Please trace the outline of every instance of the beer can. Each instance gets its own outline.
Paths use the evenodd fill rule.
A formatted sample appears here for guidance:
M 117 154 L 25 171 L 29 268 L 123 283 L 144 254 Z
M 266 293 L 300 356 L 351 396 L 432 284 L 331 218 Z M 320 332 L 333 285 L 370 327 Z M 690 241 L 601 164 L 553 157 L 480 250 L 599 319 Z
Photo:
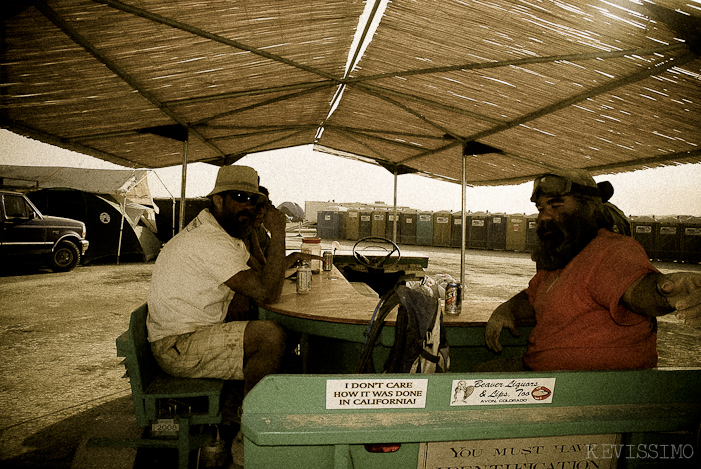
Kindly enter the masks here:
M 459 315 L 461 312 L 461 285 L 458 283 L 450 283 L 446 285 L 445 294 L 445 314 L 450 315 Z
M 298 294 L 305 294 L 311 292 L 312 274 L 311 267 L 307 264 L 303 264 L 297 268 L 297 277 L 296 290 Z
M 323 271 L 331 271 L 333 266 L 333 255 L 331 251 L 324 251 L 323 256 Z

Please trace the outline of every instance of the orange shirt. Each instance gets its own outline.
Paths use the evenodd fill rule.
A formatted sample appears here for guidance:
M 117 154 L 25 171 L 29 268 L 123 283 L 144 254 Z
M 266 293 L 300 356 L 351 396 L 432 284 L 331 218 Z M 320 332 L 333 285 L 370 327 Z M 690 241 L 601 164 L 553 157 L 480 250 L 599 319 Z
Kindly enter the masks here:
M 563 269 L 552 271 L 539 270 L 530 282 L 526 291 L 535 310 L 536 325 L 529 337 L 524 362 L 532 370 L 586 370 L 651 368 L 657 366 L 656 335 L 655 319 L 631 312 L 618 302 L 626 289 L 642 275 L 656 271 L 641 245 L 632 238 L 601 229 L 593 240 Z

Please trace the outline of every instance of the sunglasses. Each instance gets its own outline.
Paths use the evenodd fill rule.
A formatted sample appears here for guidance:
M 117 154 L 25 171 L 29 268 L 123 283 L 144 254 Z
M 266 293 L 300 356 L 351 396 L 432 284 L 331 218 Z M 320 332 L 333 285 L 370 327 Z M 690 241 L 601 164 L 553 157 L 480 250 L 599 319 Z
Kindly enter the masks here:
M 259 199 L 259 195 L 255 194 L 251 194 L 246 192 L 236 191 L 229 191 L 226 195 L 233 200 L 238 203 L 245 204 L 249 203 L 255 205 Z
M 535 202 L 541 194 L 548 197 L 561 196 L 572 193 L 588 196 L 599 197 L 599 192 L 598 187 L 596 188 L 585 186 L 575 183 L 567 178 L 560 176 L 547 174 L 539 177 L 535 179 L 533 192 L 530 201 Z

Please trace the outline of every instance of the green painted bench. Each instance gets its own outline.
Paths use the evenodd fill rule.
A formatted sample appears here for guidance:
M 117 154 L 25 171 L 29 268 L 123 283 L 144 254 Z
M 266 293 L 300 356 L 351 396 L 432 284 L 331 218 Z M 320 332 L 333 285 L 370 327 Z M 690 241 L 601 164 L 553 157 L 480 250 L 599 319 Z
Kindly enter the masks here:
M 143 436 L 138 439 L 92 439 L 88 444 L 96 446 L 123 446 L 153 448 L 175 448 L 178 452 L 179 469 L 186 469 L 189 465 L 191 451 L 206 445 L 212 441 L 212 432 L 201 433 L 199 425 L 213 425 L 221 422 L 220 403 L 223 381 L 216 379 L 202 379 L 178 378 L 167 374 L 160 369 L 151 351 L 146 329 L 147 305 L 145 304 L 132 312 L 129 329 L 116 339 L 117 355 L 123 358 L 131 388 L 135 416 L 138 427 L 144 428 Z
M 399 469 L 461 467 L 543 468 L 548 467 L 605 467 L 602 457 L 621 450 L 638 451 L 633 457 L 626 453 L 617 458 L 618 468 L 699 468 L 699 425 L 701 421 L 701 369 L 656 369 L 623 371 L 500 373 L 457 373 L 425 375 L 275 375 L 264 378 L 248 395 L 244 402 L 242 422 L 245 445 L 245 467 L 249 469 L 279 467 L 307 469 L 324 468 L 395 468 Z M 456 382 L 475 383 L 474 399 L 500 391 L 499 387 L 490 388 L 485 383 L 496 383 L 502 379 L 519 383 L 532 381 L 534 377 L 548 381 L 553 394 L 543 403 L 454 405 L 458 396 Z M 369 403 L 358 397 L 336 398 L 338 390 L 364 389 L 358 382 L 380 380 L 426 380 L 422 408 L 399 408 L 390 400 L 380 401 L 380 408 L 350 408 Z M 549 445 L 561 452 L 578 448 L 582 461 L 575 463 L 565 458 L 547 463 L 538 459 L 534 449 Z M 491 465 L 474 462 L 470 457 L 476 446 L 483 452 L 491 451 L 501 458 Z M 615 444 L 585 447 L 593 435 L 612 437 Z M 432 464 L 431 459 L 440 450 L 452 457 L 449 464 Z M 508 465 L 503 459 L 507 456 L 517 457 Z M 510 446 L 511 453 L 521 451 L 520 455 L 505 455 Z M 647 449 L 647 458 L 640 457 L 642 449 Z M 656 458 L 650 457 L 654 446 Z

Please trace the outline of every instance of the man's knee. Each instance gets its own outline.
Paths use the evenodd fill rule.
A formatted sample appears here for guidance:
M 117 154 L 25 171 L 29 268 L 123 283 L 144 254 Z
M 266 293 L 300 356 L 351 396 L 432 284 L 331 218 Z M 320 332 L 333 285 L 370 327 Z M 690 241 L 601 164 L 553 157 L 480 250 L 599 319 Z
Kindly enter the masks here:
M 286 337 L 286 333 L 283 327 L 278 322 L 263 320 L 249 322 L 244 333 L 244 350 L 246 355 L 252 354 L 260 350 L 264 350 L 270 352 L 278 351 L 281 353 L 285 350 Z

